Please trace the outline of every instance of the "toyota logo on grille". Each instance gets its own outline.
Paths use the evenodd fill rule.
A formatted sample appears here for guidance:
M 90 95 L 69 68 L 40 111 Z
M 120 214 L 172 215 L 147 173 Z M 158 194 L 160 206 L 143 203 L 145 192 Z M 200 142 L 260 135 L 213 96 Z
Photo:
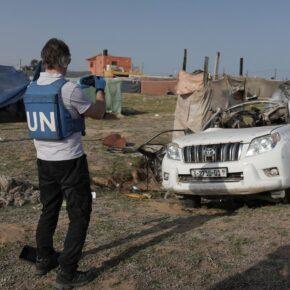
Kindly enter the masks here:
M 205 147 L 204 153 L 206 157 L 214 157 L 216 153 L 216 150 L 214 148 L 208 147 L 206 149 Z

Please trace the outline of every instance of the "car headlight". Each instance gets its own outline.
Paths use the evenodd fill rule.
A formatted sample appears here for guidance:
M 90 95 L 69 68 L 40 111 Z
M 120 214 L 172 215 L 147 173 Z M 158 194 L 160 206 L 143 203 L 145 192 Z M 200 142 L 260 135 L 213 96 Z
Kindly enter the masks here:
M 180 160 L 180 157 L 179 148 L 178 144 L 174 143 L 171 143 L 167 145 L 167 157 L 174 160 Z
M 275 134 L 267 135 L 253 139 L 250 144 L 246 154 L 246 156 L 252 156 L 266 152 L 272 150 L 280 140 L 280 135 L 277 133 L 273 133 Z

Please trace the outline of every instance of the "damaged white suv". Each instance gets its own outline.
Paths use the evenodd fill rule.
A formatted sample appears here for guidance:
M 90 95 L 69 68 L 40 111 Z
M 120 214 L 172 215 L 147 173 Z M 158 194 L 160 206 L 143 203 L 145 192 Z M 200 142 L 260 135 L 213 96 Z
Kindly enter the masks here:
M 286 103 L 266 101 L 253 101 L 236 106 L 224 111 L 220 110 L 214 114 L 204 127 L 203 131 L 175 139 L 173 143 L 169 143 L 162 165 L 163 186 L 166 190 L 190 197 L 198 202 L 201 197 L 208 198 L 226 196 L 243 196 L 256 195 L 263 198 L 280 199 L 289 202 L 290 198 L 289 192 L 290 186 L 290 126 L 288 122 L 289 109 Z

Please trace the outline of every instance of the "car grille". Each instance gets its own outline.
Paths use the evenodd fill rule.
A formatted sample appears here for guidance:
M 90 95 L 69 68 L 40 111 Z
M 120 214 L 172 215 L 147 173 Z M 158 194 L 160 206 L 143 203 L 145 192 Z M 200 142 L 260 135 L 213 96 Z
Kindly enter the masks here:
M 203 145 L 187 146 L 183 148 L 183 155 L 185 163 L 202 163 L 219 162 L 234 161 L 239 160 L 242 150 L 243 144 L 239 142 L 240 143 L 231 143 L 219 144 Z

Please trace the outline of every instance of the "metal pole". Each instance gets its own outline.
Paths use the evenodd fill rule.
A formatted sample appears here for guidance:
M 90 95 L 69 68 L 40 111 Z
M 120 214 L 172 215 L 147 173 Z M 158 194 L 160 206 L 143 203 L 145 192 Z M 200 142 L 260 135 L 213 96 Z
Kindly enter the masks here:
M 240 60 L 239 75 L 242 76 L 243 76 L 243 70 L 244 62 L 244 58 L 242 57 L 241 56 Z
M 219 65 L 220 59 L 220 52 L 217 52 L 215 61 L 214 74 L 214 80 L 217 80 L 218 78 Z
M 182 68 L 185 72 L 186 71 L 187 63 L 187 49 L 184 49 L 183 64 Z
M 204 60 L 204 85 L 206 85 L 208 81 L 208 74 L 209 62 L 209 58 L 207 55 Z

